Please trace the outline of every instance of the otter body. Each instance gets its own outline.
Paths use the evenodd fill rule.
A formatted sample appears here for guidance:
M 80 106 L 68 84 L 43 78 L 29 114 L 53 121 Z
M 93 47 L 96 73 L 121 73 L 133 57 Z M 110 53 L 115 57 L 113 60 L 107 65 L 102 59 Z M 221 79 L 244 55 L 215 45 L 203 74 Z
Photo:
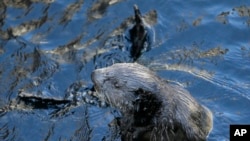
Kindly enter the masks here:
M 94 70 L 91 76 L 98 94 L 98 97 L 114 107 L 120 110 L 122 114 L 122 118 L 118 122 L 120 127 L 122 140 L 143 140 L 158 141 L 162 140 L 171 141 L 201 141 L 206 139 L 212 127 L 212 114 L 208 109 L 198 103 L 189 93 L 189 92 L 178 86 L 168 84 L 161 79 L 146 67 L 135 63 L 119 63 L 106 68 Z

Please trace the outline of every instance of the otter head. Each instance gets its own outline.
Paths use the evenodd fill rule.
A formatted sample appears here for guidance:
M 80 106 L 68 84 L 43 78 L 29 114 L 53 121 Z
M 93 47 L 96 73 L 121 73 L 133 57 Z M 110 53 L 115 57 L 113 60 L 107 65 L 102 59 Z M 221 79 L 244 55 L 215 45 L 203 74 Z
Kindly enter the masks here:
M 159 82 L 159 78 L 155 77 L 157 76 L 153 74 L 153 72 L 148 69 L 147 68 L 135 63 L 118 63 L 108 67 L 104 68 L 95 70 L 92 73 L 91 77 L 93 82 L 94 82 L 95 88 L 98 93 L 99 98 L 103 100 L 107 103 L 116 108 L 120 109 L 122 113 L 126 112 L 127 113 L 131 111 L 132 113 L 134 110 L 134 104 L 135 100 L 139 99 L 142 95 L 138 94 L 138 90 L 143 90 L 149 92 L 156 92 L 158 86 L 157 82 Z

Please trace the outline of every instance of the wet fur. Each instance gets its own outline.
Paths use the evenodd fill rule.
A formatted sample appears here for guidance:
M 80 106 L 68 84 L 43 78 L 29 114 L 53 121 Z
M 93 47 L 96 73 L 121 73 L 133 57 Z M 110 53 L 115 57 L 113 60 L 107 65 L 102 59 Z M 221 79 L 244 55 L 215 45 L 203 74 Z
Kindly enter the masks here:
M 122 140 L 126 141 L 139 140 L 152 140 L 156 141 L 160 140 L 177 141 L 181 140 L 184 141 L 200 141 L 205 140 L 212 127 L 212 114 L 208 109 L 201 105 L 184 89 L 178 86 L 168 84 L 157 76 L 147 68 L 141 65 L 134 63 L 121 63 L 105 68 L 95 70 L 92 74 L 92 79 L 99 94 L 100 99 L 104 100 L 112 106 L 119 109 L 122 113 L 123 117 L 117 121 L 120 127 Z

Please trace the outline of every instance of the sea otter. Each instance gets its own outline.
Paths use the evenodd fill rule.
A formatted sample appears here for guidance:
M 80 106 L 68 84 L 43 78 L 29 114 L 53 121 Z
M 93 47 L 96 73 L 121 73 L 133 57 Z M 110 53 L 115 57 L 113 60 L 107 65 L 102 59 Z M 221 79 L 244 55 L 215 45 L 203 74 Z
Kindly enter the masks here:
M 213 122 L 212 118 L 212 114 L 209 109 L 201 105 L 185 90 L 182 87 L 170 84 L 160 78 L 151 70 L 137 63 L 118 63 L 109 67 L 98 69 L 93 71 L 91 77 L 99 98 L 103 100 L 111 106 L 120 110 L 122 116 L 117 122 L 120 127 L 121 139 L 125 141 L 136 141 L 134 140 L 153 141 L 202 141 L 206 139 L 212 127 Z
M 133 60 L 136 61 L 141 55 L 143 50 L 148 51 L 151 49 L 151 45 L 153 41 L 152 37 L 150 36 L 153 36 L 151 32 L 152 32 L 151 30 L 145 22 L 137 5 L 134 5 L 134 25 L 130 30 L 129 28 L 129 33 L 127 37 L 126 35 L 126 39 L 128 39 L 132 44 L 130 50 L 130 54 Z

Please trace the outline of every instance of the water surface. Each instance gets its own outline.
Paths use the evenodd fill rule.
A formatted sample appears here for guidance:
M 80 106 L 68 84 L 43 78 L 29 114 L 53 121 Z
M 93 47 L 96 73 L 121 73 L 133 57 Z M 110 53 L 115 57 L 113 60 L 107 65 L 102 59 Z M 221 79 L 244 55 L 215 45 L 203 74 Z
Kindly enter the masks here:
M 216 141 L 229 140 L 229 124 L 250 124 L 250 113 L 248 109 L 250 105 L 250 15 L 250 2 L 246 0 L 230 1 L 226 0 L 216 1 L 193 0 L 189 1 L 169 0 L 150 0 L 146 2 L 142 0 L 96 0 L 92 1 L 76 0 L 69 1 L 49 0 L 25 0 L 18 2 L 5 0 L 0 2 L 0 108 L 0 140 L 52 140 L 109 140 L 114 139 L 119 140 L 117 133 L 110 129 L 109 124 L 118 114 L 116 110 L 109 107 L 102 107 L 88 100 L 85 93 L 93 84 L 90 78 L 90 74 L 94 69 L 108 66 L 114 63 L 131 61 L 128 50 L 129 43 L 122 36 L 131 25 L 130 19 L 133 14 L 133 5 L 137 4 L 143 14 L 148 15 L 148 24 L 155 30 L 155 41 L 151 50 L 143 54 L 137 61 L 153 70 L 161 77 L 171 82 L 184 87 L 201 103 L 206 106 L 212 111 L 214 118 L 214 126 L 207 140 Z M 18 101 L 17 97 L 20 92 L 29 93 L 43 97 L 68 98 L 72 95 L 76 95 L 78 103 L 74 105 L 61 105 L 57 107 L 41 108 L 35 108 L 30 105 Z

